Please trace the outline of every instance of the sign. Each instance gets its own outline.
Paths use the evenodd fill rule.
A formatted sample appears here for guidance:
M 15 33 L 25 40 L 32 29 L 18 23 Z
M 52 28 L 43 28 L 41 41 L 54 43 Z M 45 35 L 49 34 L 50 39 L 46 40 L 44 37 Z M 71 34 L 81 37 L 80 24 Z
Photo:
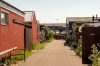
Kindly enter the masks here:
M 25 23 L 21 21 L 16 19 L 13 19 L 13 22 L 20 24 L 24 24 Z

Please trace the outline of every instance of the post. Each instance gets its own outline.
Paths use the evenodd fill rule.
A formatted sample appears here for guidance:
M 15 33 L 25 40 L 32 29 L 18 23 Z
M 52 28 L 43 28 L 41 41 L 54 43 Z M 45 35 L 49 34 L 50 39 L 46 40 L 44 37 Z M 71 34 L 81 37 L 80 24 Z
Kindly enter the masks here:
M 25 48 L 24 51 L 24 61 L 26 61 L 25 54 Z
M 10 63 L 11 61 L 11 50 L 10 52 Z
M 57 21 L 57 27 L 58 25 L 58 20 L 60 19 L 56 19 Z

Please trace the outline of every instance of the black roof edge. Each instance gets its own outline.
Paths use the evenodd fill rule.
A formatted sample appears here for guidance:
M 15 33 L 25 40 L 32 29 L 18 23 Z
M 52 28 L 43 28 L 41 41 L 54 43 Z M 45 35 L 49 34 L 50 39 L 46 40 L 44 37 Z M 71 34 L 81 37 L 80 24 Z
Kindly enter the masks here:
M 14 8 L 24 14 L 26 14 L 24 12 L 12 5 L 3 0 L 0 0 L 2 2 Z
M 22 11 L 25 12 L 36 12 L 34 11 Z

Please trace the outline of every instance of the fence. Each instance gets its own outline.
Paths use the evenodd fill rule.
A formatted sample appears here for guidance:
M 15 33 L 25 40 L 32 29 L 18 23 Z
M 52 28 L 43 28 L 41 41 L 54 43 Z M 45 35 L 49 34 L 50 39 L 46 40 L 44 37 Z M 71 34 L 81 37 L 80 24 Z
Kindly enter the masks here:
M 91 50 L 92 50 L 91 46 L 94 44 L 97 45 L 95 44 L 100 43 L 100 27 L 83 27 L 82 30 L 82 63 L 85 64 L 90 64 L 91 62 L 88 58 L 89 54 L 91 54 Z M 98 49 L 99 49 L 99 48 L 98 47 Z
M 18 50 L 22 50 L 24 49 L 17 49 L 17 47 L 15 47 L 10 49 L 9 49 L 2 52 L 0 52 L 0 54 L 1 62 L 2 66 L 4 66 L 6 56 L 7 57 L 9 57 L 11 63 L 11 59 L 14 54 L 13 55 L 12 53 L 13 51 Z M 24 55 L 24 62 L 25 60 L 25 50 L 24 50 L 24 54 L 20 54 L 23 55 Z M 21 55 L 19 54 L 15 54 L 16 55 Z M 8 55 L 5 55 L 6 54 Z

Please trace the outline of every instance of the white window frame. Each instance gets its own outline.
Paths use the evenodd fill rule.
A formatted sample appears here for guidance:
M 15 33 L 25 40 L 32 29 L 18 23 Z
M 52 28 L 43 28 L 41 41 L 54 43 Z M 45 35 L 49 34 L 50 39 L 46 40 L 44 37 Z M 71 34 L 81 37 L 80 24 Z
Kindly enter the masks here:
M 1 14 L 0 13 L 1 18 L 1 25 L 9 25 L 9 13 L 3 10 L 1 10 Z M 4 16 L 6 20 L 4 21 L 6 22 L 2 22 L 2 16 L 1 16 L 3 14 L 7 16 Z

